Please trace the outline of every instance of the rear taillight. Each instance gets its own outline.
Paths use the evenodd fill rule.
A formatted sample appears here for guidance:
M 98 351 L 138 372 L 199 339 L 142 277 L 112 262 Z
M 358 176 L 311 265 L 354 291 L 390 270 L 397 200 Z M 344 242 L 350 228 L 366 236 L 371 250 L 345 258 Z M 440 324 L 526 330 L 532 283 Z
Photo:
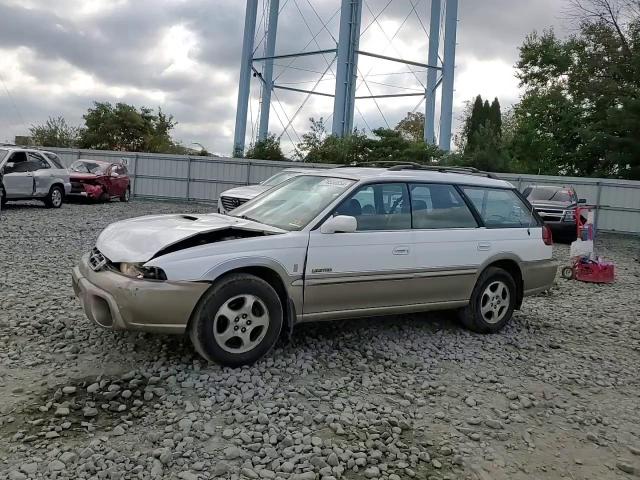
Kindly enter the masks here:
M 546 225 L 543 225 L 542 230 L 542 238 L 545 245 L 551 246 L 553 245 L 553 241 L 551 229 Z

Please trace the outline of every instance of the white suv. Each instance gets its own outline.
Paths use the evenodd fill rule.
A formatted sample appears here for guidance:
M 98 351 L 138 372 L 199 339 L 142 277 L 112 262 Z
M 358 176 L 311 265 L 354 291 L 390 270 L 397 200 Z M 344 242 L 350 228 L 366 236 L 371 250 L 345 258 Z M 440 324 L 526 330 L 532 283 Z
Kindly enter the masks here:
M 306 173 L 312 173 L 319 170 L 315 169 L 292 168 L 281 171 L 258 184 L 242 186 L 227 190 L 221 193 L 218 202 L 218 213 L 225 214 L 242 205 L 250 200 L 293 177 Z
M 557 267 L 552 260 L 551 234 L 518 191 L 510 184 L 480 172 L 457 169 L 418 169 L 402 165 L 391 168 L 340 168 L 297 176 L 233 211 L 231 215 L 160 215 L 113 223 L 102 232 L 95 247 L 73 271 L 73 284 L 88 317 L 106 328 L 189 334 L 197 351 L 207 359 L 234 366 L 252 363 L 268 353 L 283 332 L 290 332 L 295 323 L 456 308 L 464 327 L 487 334 L 501 329 L 521 305 L 523 297 L 546 290 L 553 285 Z
M 71 184 L 68 170 L 63 166 L 56 153 L 9 145 L 0 144 L 0 168 L 2 172 L 0 186 L 0 201 L 3 205 L 9 201 L 18 200 L 29 200 L 33 199 L 42 200 L 48 208 L 58 208 L 62 206 L 65 196 L 71 192 Z

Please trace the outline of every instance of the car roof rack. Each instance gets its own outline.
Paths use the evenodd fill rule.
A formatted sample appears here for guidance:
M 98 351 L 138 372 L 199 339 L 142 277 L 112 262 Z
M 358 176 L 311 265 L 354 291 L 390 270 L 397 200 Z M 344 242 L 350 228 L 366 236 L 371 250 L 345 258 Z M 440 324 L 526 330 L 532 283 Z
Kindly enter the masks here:
M 454 173 L 471 175 L 482 176 L 494 179 L 498 178 L 492 173 L 480 170 L 474 167 L 454 166 L 428 165 L 416 164 L 406 164 L 394 166 L 389 168 L 390 171 L 411 170 L 411 169 L 422 170 L 435 171 L 443 173 Z
M 414 162 L 390 161 L 373 161 L 371 162 L 356 162 L 349 164 L 341 165 L 342 168 L 349 167 L 385 168 L 389 171 L 418 170 L 434 171 L 444 173 L 452 173 L 482 176 L 494 179 L 498 179 L 495 175 L 489 172 L 483 171 L 473 167 L 457 166 L 427 165 Z
M 384 168 L 389 169 L 393 167 L 405 166 L 408 167 L 415 167 L 417 168 L 421 166 L 421 164 L 414 162 L 390 161 L 369 161 L 367 162 L 354 162 L 346 164 L 340 165 L 336 168 L 347 168 L 351 167 L 358 168 Z

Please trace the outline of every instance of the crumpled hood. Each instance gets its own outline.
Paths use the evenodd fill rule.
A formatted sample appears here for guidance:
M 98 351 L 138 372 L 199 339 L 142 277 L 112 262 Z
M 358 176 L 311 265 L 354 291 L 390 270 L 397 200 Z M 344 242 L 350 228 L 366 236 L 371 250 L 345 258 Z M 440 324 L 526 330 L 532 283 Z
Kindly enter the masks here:
M 270 233 L 286 233 L 280 229 L 259 223 L 225 215 L 213 214 L 195 215 L 183 214 L 159 215 L 139 217 L 114 223 L 105 228 L 97 239 L 96 246 L 104 256 L 113 262 L 125 262 L 140 263 L 149 261 L 160 251 L 176 243 L 199 234 L 206 233 L 229 228 Z
M 564 209 L 575 205 L 573 202 L 557 201 L 539 200 L 537 201 L 530 201 L 530 202 L 534 208 L 547 208 Z
M 94 180 L 98 178 L 99 177 L 95 174 L 86 173 L 72 172 L 70 170 L 69 175 L 71 180 L 78 180 L 76 181 L 85 180 Z M 102 176 L 104 175 L 99 175 Z
M 262 193 L 274 187 L 269 186 L 260 185 L 252 185 L 246 186 L 239 187 L 224 191 L 221 196 L 227 197 L 231 197 L 245 199 L 252 199 Z

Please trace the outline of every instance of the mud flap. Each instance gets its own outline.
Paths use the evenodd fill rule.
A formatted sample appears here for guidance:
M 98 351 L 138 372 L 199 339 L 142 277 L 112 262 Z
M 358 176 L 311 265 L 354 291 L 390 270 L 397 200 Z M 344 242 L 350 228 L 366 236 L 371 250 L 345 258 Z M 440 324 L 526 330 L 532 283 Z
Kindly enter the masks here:
M 281 334 L 281 338 L 288 344 L 292 339 L 293 331 L 297 316 L 294 303 L 290 298 L 288 298 L 287 305 L 287 313 L 284 325 L 283 326 Z

